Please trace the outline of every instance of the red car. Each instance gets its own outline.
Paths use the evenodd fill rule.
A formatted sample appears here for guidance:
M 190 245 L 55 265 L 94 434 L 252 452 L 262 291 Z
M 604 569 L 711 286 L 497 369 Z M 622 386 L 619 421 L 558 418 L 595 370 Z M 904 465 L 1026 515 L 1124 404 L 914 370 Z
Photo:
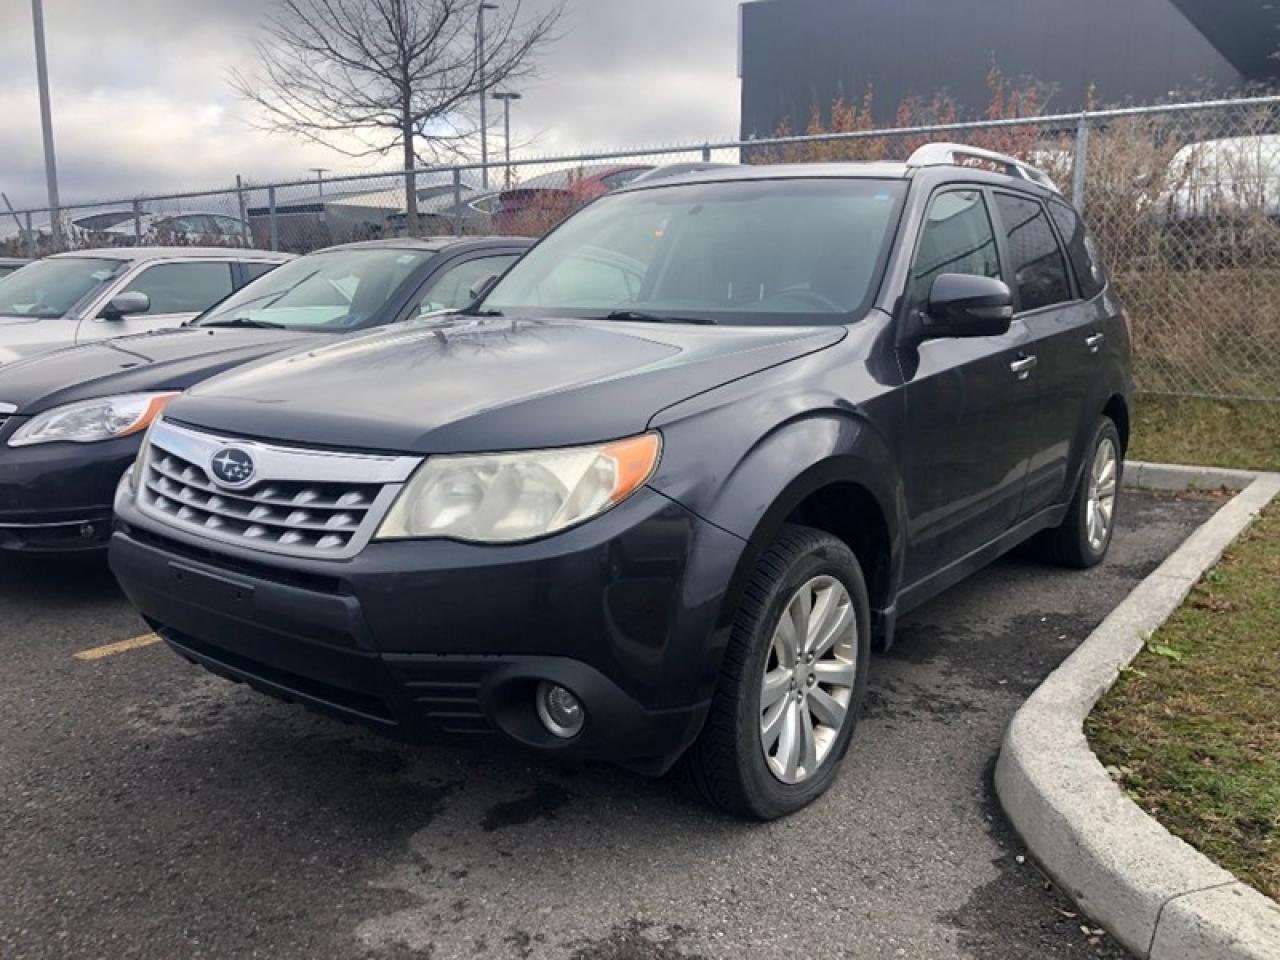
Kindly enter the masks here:
M 502 192 L 494 221 L 497 234 L 538 236 L 590 201 L 624 185 L 652 169 L 652 165 L 625 164 L 580 166 L 543 174 Z

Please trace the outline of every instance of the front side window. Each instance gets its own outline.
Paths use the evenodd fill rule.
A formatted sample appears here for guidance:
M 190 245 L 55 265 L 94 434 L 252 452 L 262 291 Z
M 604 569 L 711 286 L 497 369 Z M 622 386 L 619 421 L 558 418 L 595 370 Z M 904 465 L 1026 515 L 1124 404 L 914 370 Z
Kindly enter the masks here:
M 833 179 L 731 181 L 659 187 L 606 196 L 569 219 L 514 265 L 484 301 L 485 309 L 539 316 L 605 317 L 619 311 L 738 324 L 790 324 L 856 320 L 874 294 L 906 188 L 901 180 Z
M 418 313 L 426 313 L 444 310 L 458 310 L 472 302 L 471 290 L 477 284 L 493 276 L 502 274 L 517 258 L 517 254 L 513 254 L 475 258 L 448 267 L 430 283 L 419 301 Z
M 1071 300 L 1072 296 L 1065 260 L 1041 203 L 1033 199 L 1000 193 L 996 197 L 996 204 L 1003 226 L 1021 311 L 1030 311 Z
M 149 267 L 127 284 L 126 292 L 143 292 L 150 298 L 150 306 L 146 313 L 152 315 L 199 313 L 231 293 L 233 285 L 230 263 L 222 262 L 162 263 Z
M 960 274 L 1000 278 L 1000 266 L 995 237 L 983 194 L 977 190 L 954 190 L 938 194 L 933 198 L 921 233 L 911 271 L 908 290 L 908 303 L 914 308 L 922 308 L 928 301 L 934 281 L 942 274 Z
M 326 330 L 353 329 L 381 319 L 381 311 L 432 253 L 423 251 L 383 248 L 338 250 L 317 253 L 286 263 L 247 285 L 202 317 L 197 325 L 245 324 Z
M 1093 239 L 1076 211 L 1064 203 L 1055 200 L 1049 203 L 1050 213 L 1067 245 L 1067 252 L 1074 268 L 1083 299 L 1089 300 L 1101 293 L 1106 283 L 1106 277 L 1101 265 Z
M 0 315 L 36 317 L 56 317 L 64 315 L 86 296 L 99 290 L 126 266 L 125 261 L 115 259 L 80 257 L 59 257 L 32 262 L 0 281 Z

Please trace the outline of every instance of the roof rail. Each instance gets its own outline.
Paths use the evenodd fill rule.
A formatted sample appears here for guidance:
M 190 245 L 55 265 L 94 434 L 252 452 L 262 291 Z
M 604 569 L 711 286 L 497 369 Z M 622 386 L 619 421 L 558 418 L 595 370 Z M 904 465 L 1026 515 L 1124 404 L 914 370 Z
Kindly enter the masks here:
M 969 158 L 982 160 L 1002 166 L 1007 175 L 1027 180 L 1059 193 L 1059 188 L 1047 174 L 1033 166 L 1010 156 L 996 152 L 960 144 L 939 142 L 923 145 L 912 153 L 907 162 L 908 167 L 919 167 L 949 165 L 959 165 L 959 158 Z

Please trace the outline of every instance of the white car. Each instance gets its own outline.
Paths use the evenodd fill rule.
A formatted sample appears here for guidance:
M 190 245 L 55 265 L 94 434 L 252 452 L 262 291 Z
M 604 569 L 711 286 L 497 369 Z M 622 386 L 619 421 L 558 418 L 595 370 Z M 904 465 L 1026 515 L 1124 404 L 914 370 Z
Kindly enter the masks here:
M 183 247 L 121 247 L 63 253 L 32 262 L 0 280 L 0 364 L 56 347 L 172 327 L 191 319 L 245 284 L 293 257 L 289 254 L 246 249 Z

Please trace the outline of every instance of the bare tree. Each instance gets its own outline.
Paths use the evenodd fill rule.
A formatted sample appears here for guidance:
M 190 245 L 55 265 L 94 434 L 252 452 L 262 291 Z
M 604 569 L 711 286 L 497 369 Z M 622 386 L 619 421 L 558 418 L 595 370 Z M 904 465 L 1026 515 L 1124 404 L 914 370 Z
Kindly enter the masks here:
M 406 171 L 420 162 L 434 163 L 465 148 L 479 130 L 475 107 L 482 92 L 532 73 L 539 51 L 553 39 L 565 0 L 555 0 L 541 15 L 521 18 L 521 0 L 504 0 L 499 10 L 483 0 L 277 0 L 278 10 L 267 18 L 266 37 L 257 44 L 259 67 L 252 76 L 233 71 L 230 82 L 242 96 L 261 107 L 264 128 L 318 143 L 351 157 L 385 156 L 400 148 Z M 408 177 L 407 206 L 410 225 L 416 221 L 416 196 Z M 483 55 L 477 42 L 479 17 L 486 15 Z

